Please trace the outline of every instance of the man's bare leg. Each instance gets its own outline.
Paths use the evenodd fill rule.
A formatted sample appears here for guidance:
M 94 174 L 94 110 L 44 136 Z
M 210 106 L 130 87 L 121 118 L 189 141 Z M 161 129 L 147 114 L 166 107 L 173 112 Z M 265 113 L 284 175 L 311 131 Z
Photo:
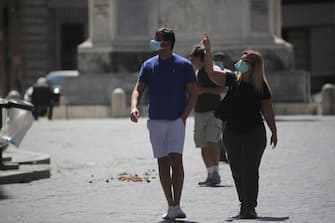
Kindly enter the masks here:
M 158 159 L 159 175 L 161 184 L 167 201 L 169 206 L 173 206 L 174 204 L 174 200 L 172 194 L 172 183 L 170 169 L 170 160 L 168 156 L 166 156 Z
M 170 163 L 172 168 L 172 183 L 174 198 L 174 205 L 179 205 L 180 203 L 181 196 L 183 187 L 184 177 L 184 170 L 183 166 L 182 155 L 180 154 L 174 153 L 170 153 L 172 154 L 169 154 Z

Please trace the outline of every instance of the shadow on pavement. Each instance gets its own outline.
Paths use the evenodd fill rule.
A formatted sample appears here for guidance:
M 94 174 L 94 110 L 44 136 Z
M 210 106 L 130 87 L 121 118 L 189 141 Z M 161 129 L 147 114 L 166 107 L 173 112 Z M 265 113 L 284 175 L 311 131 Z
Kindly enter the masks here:
M 315 118 L 276 118 L 276 121 L 281 122 L 313 122 L 320 121 L 319 119 Z
M 202 187 L 217 188 L 222 188 L 220 187 L 226 188 L 230 188 L 235 186 L 233 185 L 202 185 L 198 187 Z
M 289 219 L 288 215 L 287 217 L 265 217 L 259 216 L 257 219 L 257 221 L 272 221 L 276 222 L 279 221 L 277 222 L 281 221 L 285 221 Z
M 272 217 L 258 216 L 258 218 L 253 220 L 256 220 L 254 221 L 267 222 L 279 222 L 288 220 L 289 219 L 288 215 L 287 217 Z M 226 222 L 231 222 L 240 220 L 242 221 L 245 219 L 241 219 L 237 216 L 236 216 L 226 219 Z
M 163 220 L 158 222 L 159 223 L 199 223 L 194 221 L 180 220 Z
M 0 200 L 10 199 L 11 197 L 6 194 L 1 186 L 0 187 Z

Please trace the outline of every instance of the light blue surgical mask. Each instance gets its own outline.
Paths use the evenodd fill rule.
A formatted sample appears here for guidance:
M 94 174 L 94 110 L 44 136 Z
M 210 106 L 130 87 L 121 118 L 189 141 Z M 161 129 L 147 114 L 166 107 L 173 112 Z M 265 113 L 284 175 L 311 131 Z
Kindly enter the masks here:
M 157 51 L 161 49 L 161 42 L 155 40 L 151 40 L 149 44 L 150 49 L 154 51 Z
M 224 62 L 222 61 L 215 61 L 215 65 L 219 66 L 222 70 L 224 67 Z
M 246 73 L 248 70 L 248 64 L 244 61 L 241 59 L 236 63 L 234 64 L 236 65 L 234 65 L 236 69 L 242 73 Z

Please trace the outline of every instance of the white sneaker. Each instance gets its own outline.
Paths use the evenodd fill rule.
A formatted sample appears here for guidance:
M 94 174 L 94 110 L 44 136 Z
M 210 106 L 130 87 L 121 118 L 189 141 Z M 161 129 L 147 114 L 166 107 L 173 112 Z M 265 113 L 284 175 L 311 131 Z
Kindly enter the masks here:
M 182 218 L 186 218 L 186 215 L 180 207 L 181 206 L 171 206 L 167 209 L 169 210 L 161 217 L 164 219 L 169 219 Z

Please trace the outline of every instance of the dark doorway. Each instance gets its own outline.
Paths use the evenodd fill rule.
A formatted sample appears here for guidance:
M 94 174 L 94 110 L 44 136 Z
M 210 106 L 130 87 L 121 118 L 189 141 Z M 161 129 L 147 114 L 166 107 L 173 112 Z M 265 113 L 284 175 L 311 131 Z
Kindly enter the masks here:
M 77 68 L 77 46 L 85 40 L 85 35 L 84 24 L 82 23 L 65 23 L 61 25 L 61 69 L 64 70 L 76 70 Z
M 282 31 L 282 35 L 284 39 L 292 44 L 294 48 L 294 52 L 295 66 L 296 69 L 301 69 L 310 71 L 311 67 L 310 66 L 310 47 L 311 49 L 310 40 L 310 32 L 309 28 L 299 27 L 296 27 L 292 28 L 284 28 Z

